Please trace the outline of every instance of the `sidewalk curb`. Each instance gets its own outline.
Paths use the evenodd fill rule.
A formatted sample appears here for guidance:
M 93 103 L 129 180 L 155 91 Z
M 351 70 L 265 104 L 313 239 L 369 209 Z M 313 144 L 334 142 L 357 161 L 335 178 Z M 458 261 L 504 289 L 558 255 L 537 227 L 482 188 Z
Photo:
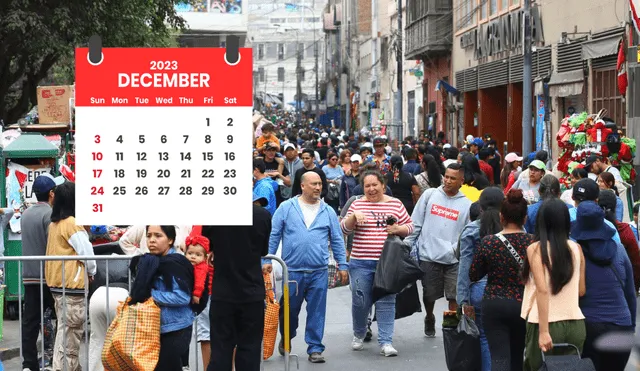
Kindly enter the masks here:
M 18 346 L 16 347 L 10 347 L 8 348 L 0 347 L 0 360 L 3 361 L 9 360 L 15 358 L 20 357 L 20 347 Z

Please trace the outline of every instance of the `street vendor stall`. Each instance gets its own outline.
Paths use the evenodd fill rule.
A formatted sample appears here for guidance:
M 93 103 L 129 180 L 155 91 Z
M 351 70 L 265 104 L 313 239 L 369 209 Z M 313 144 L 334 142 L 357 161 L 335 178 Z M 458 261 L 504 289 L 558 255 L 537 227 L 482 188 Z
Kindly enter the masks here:
M 624 209 L 624 217 L 623 221 L 627 222 L 633 219 L 632 213 L 633 203 L 632 189 L 636 176 L 632 163 L 636 150 L 636 141 L 619 133 L 614 122 L 605 118 L 606 110 L 602 110 L 596 114 L 589 114 L 585 112 L 578 114 L 574 114 L 564 119 L 556 136 L 557 143 L 561 149 L 561 154 L 555 169 L 561 174 L 560 180 L 564 190 L 570 187 L 570 171 L 577 166 L 583 166 L 582 163 L 592 154 L 600 156 L 608 161 L 610 165 L 616 167 L 620 172 L 623 182 L 615 182 L 620 196 L 623 201 Z
M 0 152 L 1 160 L 0 165 L 5 176 L 0 178 L 0 207 L 14 209 L 15 213 L 8 223 L 3 236 L 5 249 L 5 256 L 22 256 L 22 251 L 20 220 L 21 213 L 29 207 L 37 202 L 32 187 L 35 178 L 44 173 L 58 174 L 58 163 L 59 149 L 40 134 L 34 133 L 23 133 Z M 5 267 L 5 307 L 10 320 L 18 317 L 18 301 L 19 285 L 22 285 L 22 275 L 20 274 L 18 262 L 6 262 Z

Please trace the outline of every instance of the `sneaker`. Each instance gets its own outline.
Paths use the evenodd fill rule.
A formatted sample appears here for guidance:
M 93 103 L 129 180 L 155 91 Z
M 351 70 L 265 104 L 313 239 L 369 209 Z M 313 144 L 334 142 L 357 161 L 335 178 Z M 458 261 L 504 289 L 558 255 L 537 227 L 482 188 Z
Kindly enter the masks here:
M 427 316 L 425 317 L 424 324 L 424 330 L 425 336 L 433 338 L 436 334 L 435 326 L 435 322 L 436 320 L 434 315 L 430 316 L 432 317 Z
M 369 323 L 367 330 L 364 340 L 364 342 L 370 342 L 373 336 L 370 324 Z
M 391 344 L 385 344 L 381 346 L 381 349 L 380 354 L 386 357 L 392 357 L 397 356 L 398 352 Z
M 354 336 L 353 340 L 352 341 L 352 349 L 356 351 L 362 350 L 364 347 L 364 339 L 359 338 Z
M 308 360 L 312 363 L 325 363 L 325 359 L 321 352 L 314 352 L 313 353 L 309 355 Z
M 182 371 L 190 371 L 190 367 L 188 366 L 183 366 L 182 369 Z

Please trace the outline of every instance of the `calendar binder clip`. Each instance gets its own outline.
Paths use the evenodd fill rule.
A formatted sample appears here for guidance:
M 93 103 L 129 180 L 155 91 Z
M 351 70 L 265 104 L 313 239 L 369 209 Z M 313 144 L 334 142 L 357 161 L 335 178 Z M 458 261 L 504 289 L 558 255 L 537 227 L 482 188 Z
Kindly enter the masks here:
M 239 36 L 227 36 L 226 41 L 226 46 L 225 59 L 226 63 L 232 66 L 236 65 L 240 62 L 239 43 Z
M 96 66 L 102 63 L 104 56 L 102 52 L 102 42 L 101 37 L 97 35 L 94 35 L 90 37 L 88 44 L 89 52 L 87 55 L 88 62 L 92 65 Z

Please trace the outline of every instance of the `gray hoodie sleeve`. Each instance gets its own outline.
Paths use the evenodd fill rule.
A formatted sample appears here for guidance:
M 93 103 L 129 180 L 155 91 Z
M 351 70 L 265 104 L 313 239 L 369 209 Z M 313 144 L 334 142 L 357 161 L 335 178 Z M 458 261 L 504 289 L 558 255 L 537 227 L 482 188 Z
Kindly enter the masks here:
M 403 242 L 408 246 L 412 248 L 414 247 L 414 244 L 420 235 L 423 225 L 425 217 L 426 209 L 431 195 L 435 192 L 436 188 L 432 188 L 425 191 L 420 197 L 417 203 L 414 208 L 411 218 L 413 222 L 414 226 L 414 231 L 410 235 L 405 238 Z

